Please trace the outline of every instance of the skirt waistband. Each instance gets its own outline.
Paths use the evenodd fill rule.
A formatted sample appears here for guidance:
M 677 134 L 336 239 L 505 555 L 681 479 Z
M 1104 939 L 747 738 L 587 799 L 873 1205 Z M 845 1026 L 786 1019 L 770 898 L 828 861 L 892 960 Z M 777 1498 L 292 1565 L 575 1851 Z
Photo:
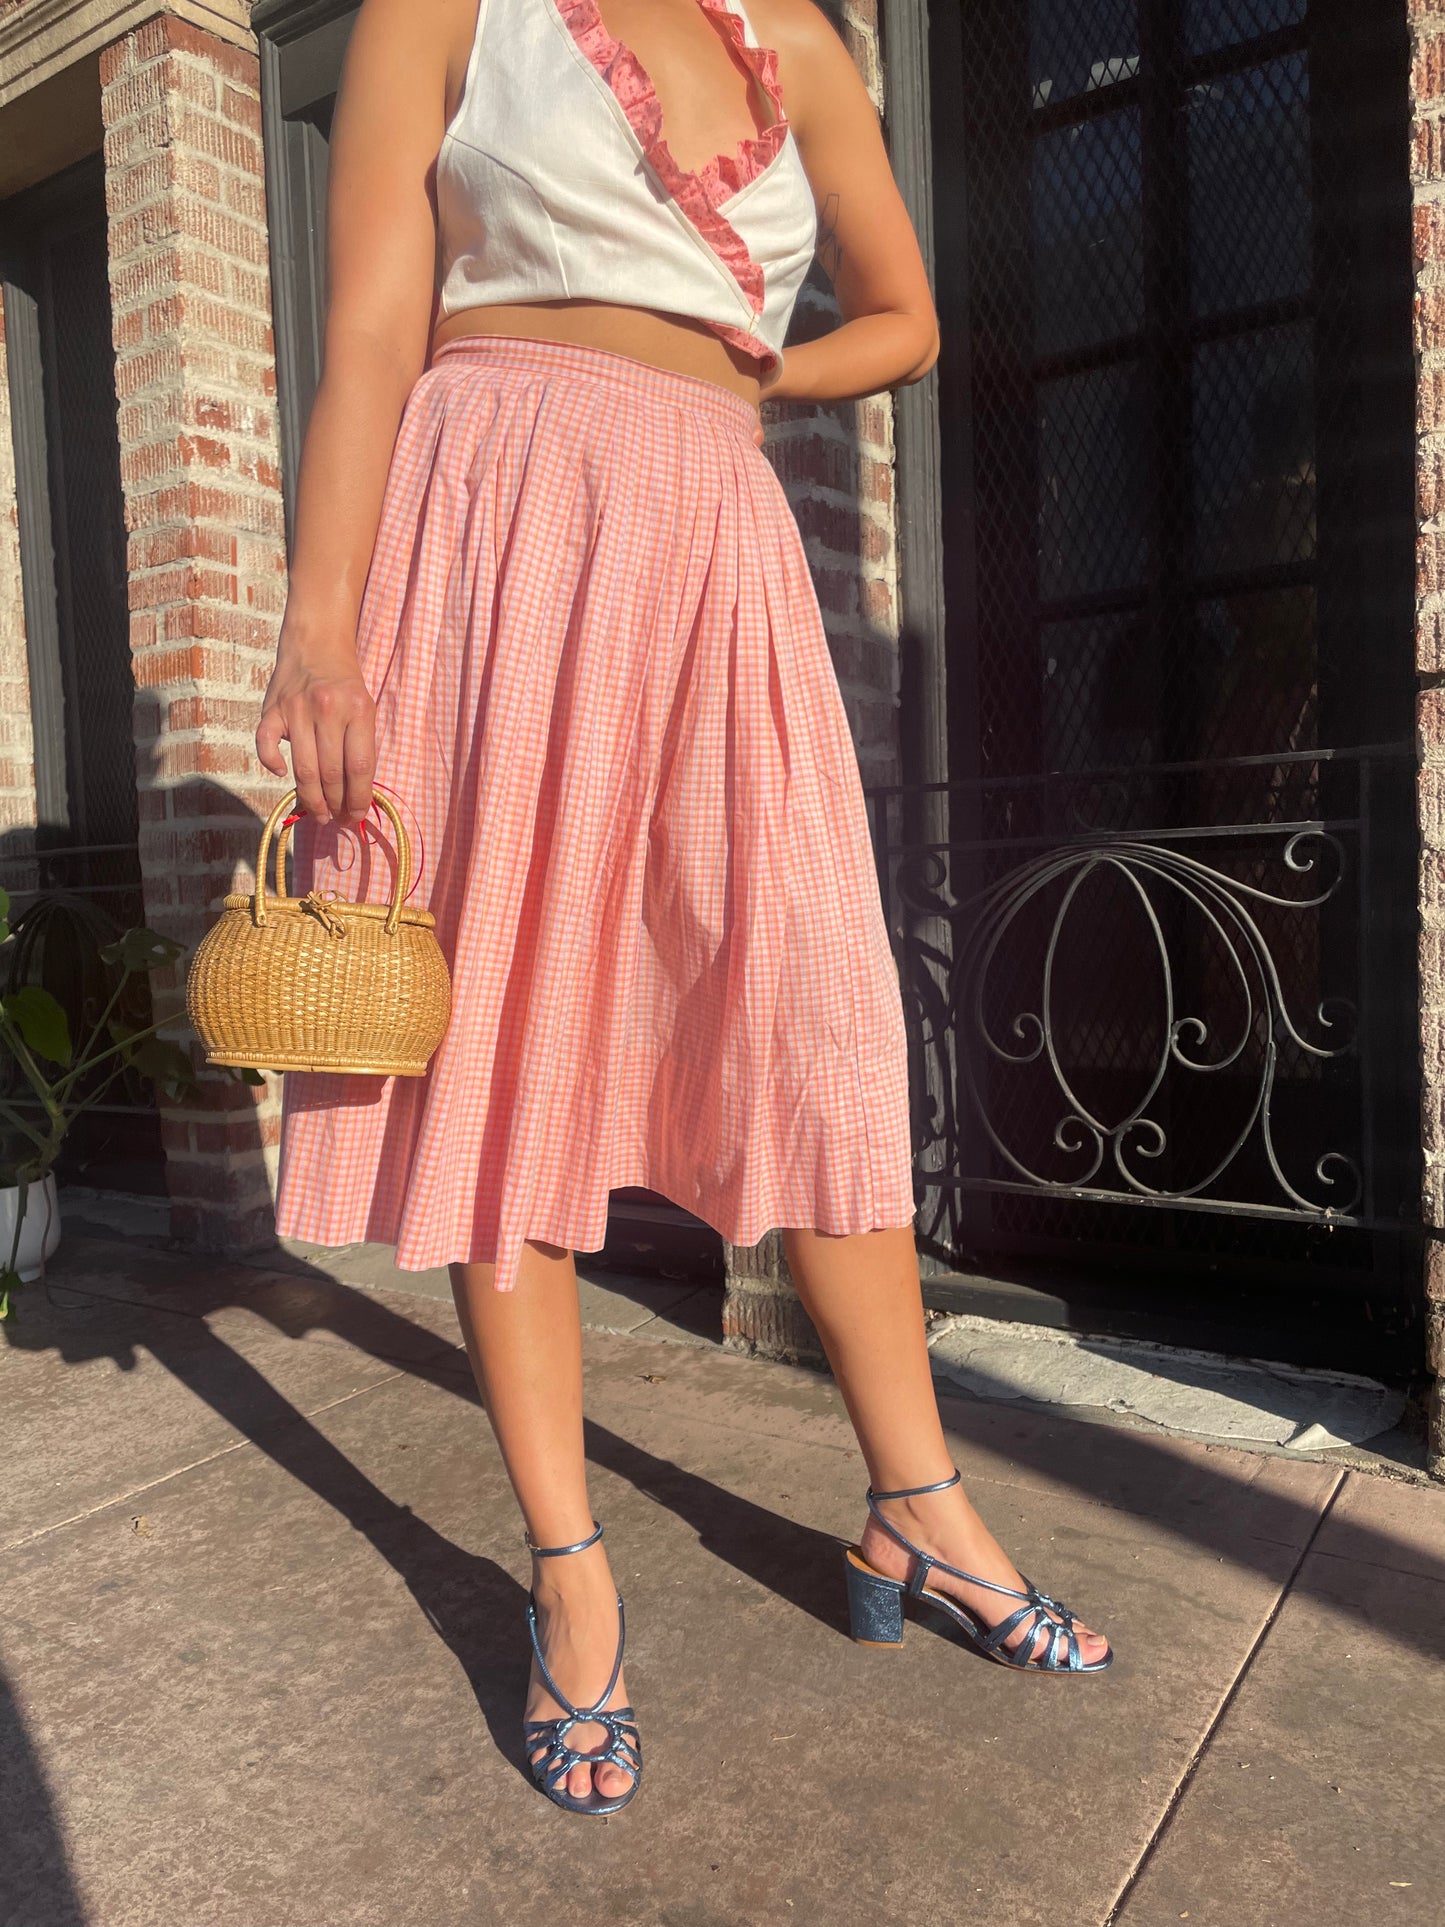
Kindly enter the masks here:
M 701 410 L 753 437 L 759 422 L 759 412 L 743 397 L 707 379 L 664 368 L 609 350 L 546 338 L 474 334 L 452 337 L 435 349 L 430 366 L 452 359 L 494 364 L 505 369 L 534 370 L 599 381 L 628 389 L 649 400 L 667 402 L 690 411 Z

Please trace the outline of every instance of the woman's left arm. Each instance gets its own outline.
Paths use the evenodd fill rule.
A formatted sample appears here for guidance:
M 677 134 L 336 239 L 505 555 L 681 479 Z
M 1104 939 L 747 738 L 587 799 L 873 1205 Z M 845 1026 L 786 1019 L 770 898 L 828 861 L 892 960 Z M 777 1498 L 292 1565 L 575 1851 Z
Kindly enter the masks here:
M 813 0 L 774 0 L 768 14 L 779 57 L 778 82 L 819 213 L 818 260 L 830 279 L 842 317 L 841 324 L 820 338 L 786 348 L 781 373 L 762 388 L 764 400 L 825 400 L 855 398 L 917 381 L 934 365 L 939 347 L 937 317 L 916 235 L 891 171 L 877 112 L 844 42 Z

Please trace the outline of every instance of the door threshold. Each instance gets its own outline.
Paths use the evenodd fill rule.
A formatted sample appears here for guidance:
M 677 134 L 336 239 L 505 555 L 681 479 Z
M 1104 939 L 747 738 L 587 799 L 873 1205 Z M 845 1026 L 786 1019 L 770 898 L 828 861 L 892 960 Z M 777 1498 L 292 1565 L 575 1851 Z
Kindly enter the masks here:
M 1324 1283 L 1265 1289 L 1223 1276 L 1205 1279 L 1124 1272 L 1111 1276 L 1060 1273 L 1026 1276 L 941 1269 L 922 1278 L 924 1306 L 932 1314 L 972 1317 L 1089 1337 L 1125 1339 L 1312 1370 L 1361 1372 L 1395 1386 L 1407 1386 L 1424 1371 L 1423 1337 L 1418 1329 L 1387 1325 L 1365 1293 Z

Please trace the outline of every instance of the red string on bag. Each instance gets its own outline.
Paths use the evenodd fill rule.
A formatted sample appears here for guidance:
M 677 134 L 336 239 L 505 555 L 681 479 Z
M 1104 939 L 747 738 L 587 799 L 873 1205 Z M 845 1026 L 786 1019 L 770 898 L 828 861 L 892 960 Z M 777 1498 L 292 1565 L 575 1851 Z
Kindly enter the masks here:
M 409 833 L 413 834 L 417 850 L 416 873 L 403 899 L 409 902 L 420 882 L 425 868 L 425 846 L 420 826 L 409 826 Z M 298 809 L 283 819 L 282 828 L 293 826 L 308 816 L 308 812 Z M 381 790 L 393 799 L 399 811 L 403 808 L 399 794 L 389 787 L 373 781 L 373 791 Z M 364 816 L 356 826 L 359 841 L 365 843 L 371 831 L 367 820 Z M 379 827 L 385 827 L 385 819 L 374 795 L 370 808 L 376 811 Z M 336 867 L 347 869 L 351 867 L 350 863 Z

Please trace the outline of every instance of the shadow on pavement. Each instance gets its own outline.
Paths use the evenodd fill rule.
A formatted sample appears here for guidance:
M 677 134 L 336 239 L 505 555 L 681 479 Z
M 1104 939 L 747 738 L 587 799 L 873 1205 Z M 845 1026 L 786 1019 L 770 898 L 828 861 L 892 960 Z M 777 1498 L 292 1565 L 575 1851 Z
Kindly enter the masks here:
M 847 1631 L 847 1613 L 839 1575 L 839 1541 L 830 1533 L 809 1528 L 716 1485 L 588 1420 L 585 1426 L 587 1456 L 592 1463 L 619 1476 L 692 1528 L 704 1549 L 826 1627 L 844 1635 Z
M 70 1877 L 64 1839 L 42 1765 L 30 1741 L 21 1709 L 6 1680 L 0 1676 L 0 1799 L 5 1813 L 5 1849 L 0 1865 L 0 1918 L 18 1919 L 11 1907 L 19 1900 L 39 1910 L 32 1917 L 46 1927 L 87 1927 L 88 1919 Z
M 56 1352 L 69 1364 L 106 1356 L 120 1370 L 134 1368 L 142 1347 L 240 1435 L 362 1533 L 400 1576 L 439 1637 L 457 1657 L 500 1754 L 526 1775 L 520 1729 L 529 1667 L 525 1644 L 514 1635 L 523 1618 L 524 1590 L 499 1564 L 460 1548 L 369 1479 L 250 1362 L 206 1326 L 207 1313 L 242 1307 L 294 1339 L 326 1331 L 371 1358 L 477 1405 L 477 1423 L 486 1423 L 463 1349 L 372 1294 L 329 1277 L 217 1264 L 210 1279 L 193 1283 L 198 1261 L 116 1245 L 99 1249 L 116 1267 L 73 1285 L 57 1277 L 26 1292 L 22 1319 L 4 1331 L 10 1348 Z M 1246 1569 L 1277 1577 L 1280 1542 L 1307 1547 L 1320 1519 L 1319 1509 L 1276 1487 L 1260 1497 L 1268 1527 L 1240 1515 L 1254 1478 L 1196 1451 L 1185 1456 L 1151 1435 L 944 1395 L 940 1404 L 950 1431 L 1004 1469 L 1029 1469 L 1089 1501 L 1164 1522 L 1176 1535 Z M 707 1551 L 842 1636 L 846 1633 L 834 1535 L 806 1528 L 590 1421 L 585 1435 L 591 1461 L 626 1480 L 693 1529 Z M 45 1882 L 46 1927 L 67 1927 L 84 1919 L 66 1873 L 63 1838 L 18 1706 L 3 1698 L 7 1820 L 26 1843 L 27 1905 Z M 1445 1582 L 1445 1560 L 1356 1518 L 1347 1528 L 1346 1557 Z M 1445 1629 L 1433 1623 L 1423 1637 L 1417 1608 L 1383 1624 L 1376 1595 L 1367 1619 L 1372 1629 L 1412 1652 L 1445 1656 Z M 136 1337 L 89 1335 L 75 1311 L 124 1305 L 146 1313 Z M 1364 1621 L 1363 1606 L 1331 1590 L 1331 1609 Z M 1294 1576 L 1296 1592 L 1326 1591 L 1306 1563 Z M 170 1287 L 146 1275 L 170 1273 Z
M 251 1295 L 229 1282 L 195 1287 L 195 1312 L 130 1299 L 120 1300 L 58 1282 L 26 1291 L 24 1322 L 5 1329 L 7 1343 L 21 1349 L 56 1349 L 41 1336 L 43 1293 L 58 1300 L 140 1304 L 153 1315 L 146 1321 L 145 1350 L 232 1428 L 361 1533 L 404 1580 L 432 1627 L 457 1656 L 501 1753 L 526 1774 L 519 1730 L 529 1668 L 523 1652 L 494 1644 L 492 1628 L 521 1623 L 525 1594 L 506 1570 L 455 1545 L 407 1506 L 393 1501 L 231 1345 L 209 1333 L 204 1314 L 230 1306 L 247 1306 Z M 343 1317 L 325 1320 L 297 1319 L 293 1293 L 271 1323 L 294 1338 L 319 1328 L 334 1330 L 364 1352 L 441 1385 L 478 1407 L 478 1423 L 485 1423 L 473 1383 L 454 1368 L 431 1371 L 416 1356 L 419 1338 L 433 1355 L 443 1343 L 373 1301 L 324 1279 L 326 1293 L 356 1300 Z M 71 1324 L 58 1348 L 68 1364 L 106 1356 L 120 1371 L 135 1367 L 136 1345 L 77 1346 L 77 1328 Z M 387 1349 L 389 1339 L 408 1355 L 399 1357 Z

